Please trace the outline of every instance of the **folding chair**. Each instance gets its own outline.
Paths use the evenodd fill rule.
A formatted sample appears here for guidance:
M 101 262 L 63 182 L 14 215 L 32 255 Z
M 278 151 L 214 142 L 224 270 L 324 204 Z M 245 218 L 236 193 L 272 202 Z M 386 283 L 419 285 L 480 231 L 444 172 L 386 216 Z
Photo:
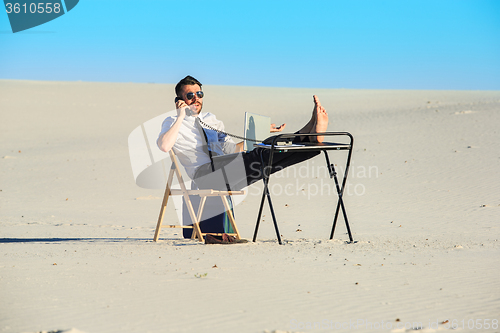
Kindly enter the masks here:
M 237 239 L 241 239 L 240 234 L 237 228 L 231 207 L 226 196 L 237 195 L 244 195 L 246 191 L 222 191 L 209 189 L 201 190 L 188 190 L 183 181 L 178 160 L 172 149 L 168 152 L 172 160 L 172 164 L 167 181 L 165 193 L 163 199 L 157 224 L 154 236 L 154 241 L 158 241 L 161 228 L 192 228 L 193 232 L 191 238 L 196 238 L 200 241 L 203 241 L 203 236 L 207 234 L 221 236 L 223 233 L 202 233 L 200 227 L 200 222 L 207 197 L 217 196 L 220 197 L 224 206 L 234 233 L 228 233 L 229 235 L 233 235 Z M 192 224 L 193 225 L 163 225 L 163 219 L 169 196 L 182 195 L 186 204 Z M 195 213 L 190 197 L 190 195 L 196 195 L 200 196 L 200 202 L 197 213 Z M 180 189 L 171 189 L 174 173 L 179 181 Z

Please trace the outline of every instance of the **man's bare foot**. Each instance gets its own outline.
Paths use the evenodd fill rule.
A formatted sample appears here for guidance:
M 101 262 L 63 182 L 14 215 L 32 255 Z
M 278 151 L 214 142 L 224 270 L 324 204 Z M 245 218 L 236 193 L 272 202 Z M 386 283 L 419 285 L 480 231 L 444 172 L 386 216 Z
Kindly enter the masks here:
M 328 125 L 328 115 L 326 111 L 319 101 L 318 97 L 314 94 L 313 98 L 315 105 L 313 112 L 315 115 L 316 120 L 314 130 L 314 132 L 319 133 L 326 132 Z M 317 136 L 316 141 L 320 143 L 324 141 L 324 136 Z

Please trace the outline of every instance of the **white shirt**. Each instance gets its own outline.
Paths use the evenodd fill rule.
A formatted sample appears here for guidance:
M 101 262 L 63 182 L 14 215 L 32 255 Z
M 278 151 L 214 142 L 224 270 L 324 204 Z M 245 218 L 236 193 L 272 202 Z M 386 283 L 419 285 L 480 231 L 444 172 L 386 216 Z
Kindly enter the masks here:
M 182 165 L 184 166 L 189 177 L 193 178 L 198 167 L 202 165 L 210 162 L 210 157 L 203 151 L 204 138 L 196 126 L 195 121 L 196 117 L 190 116 L 186 116 L 182 122 L 178 135 L 173 147 L 174 151 Z M 236 145 L 232 139 L 227 135 L 204 127 L 204 130 L 207 136 L 209 144 L 209 149 L 216 155 L 221 155 L 234 153 L 236 149 Z M 215 115 L 208 113 L 201 113 L 197 116 L 204 122 L 219 131 L 224 131 L 224 126 L 222 121 L 216 119 Z M 164 120 L 161 131 L 159 135 L 160 137 L 170 129 L 178 116 L 170 116 Z

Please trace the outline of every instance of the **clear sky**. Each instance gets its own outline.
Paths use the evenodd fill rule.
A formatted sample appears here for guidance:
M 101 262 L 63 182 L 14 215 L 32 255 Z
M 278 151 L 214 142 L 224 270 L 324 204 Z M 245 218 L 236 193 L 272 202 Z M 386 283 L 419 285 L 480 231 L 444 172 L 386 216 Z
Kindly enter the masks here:
M 175 83 L 189 73 L 205 84 L 255 86 L 379 89 L 435 89 L 500 90 L 500 1 L 471 0 L 325 1 L 254 1 L 80 0 L 79 4 L 67 14 L 35 28 L 13 34 L 5 11 L 0 12 L 0 79 Z

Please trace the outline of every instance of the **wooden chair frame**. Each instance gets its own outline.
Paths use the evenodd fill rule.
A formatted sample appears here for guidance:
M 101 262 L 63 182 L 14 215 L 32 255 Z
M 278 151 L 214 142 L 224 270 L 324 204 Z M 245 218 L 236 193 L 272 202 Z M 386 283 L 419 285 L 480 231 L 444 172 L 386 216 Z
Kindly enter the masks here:
M 232 210 L 227 199 L 227 196 L 236 195 L 244 195 L 246 191 L 222 191 L 209 189 L 205 190 L 188 190 L 185 185 L 180 170 L 180 166 L 176 156 L 171 148 L 169 152 L 172 162 L 171 168 L 167 180 L 166 187 L 154 236 L 155 243 L 159 238 L 161 228 L 193 228 L 192 238 L 196 238 L 200 241 L 203 241 L 203 236 L 207 234 L 220 236 L 222 233 L 202 233 L 199 225 L 207 197 L 216 196 L 220 197 L 225 208 L 234 233 L 228 233 L 229 235 L 233 235 L 237 239 L 241 239 L 240 234 L 236 225 Z M 191 221 L 194 223 L 191 225 L 163 225 L 164 214 L 165 212 L 169 197 L 176 195 L 183 195 Z M 199 195 L 201 199 L 197 214 L 195 212 L 190 197 L 190 195 Z M 171 189 L 174 173 L 176 175 L 181 189 Z

